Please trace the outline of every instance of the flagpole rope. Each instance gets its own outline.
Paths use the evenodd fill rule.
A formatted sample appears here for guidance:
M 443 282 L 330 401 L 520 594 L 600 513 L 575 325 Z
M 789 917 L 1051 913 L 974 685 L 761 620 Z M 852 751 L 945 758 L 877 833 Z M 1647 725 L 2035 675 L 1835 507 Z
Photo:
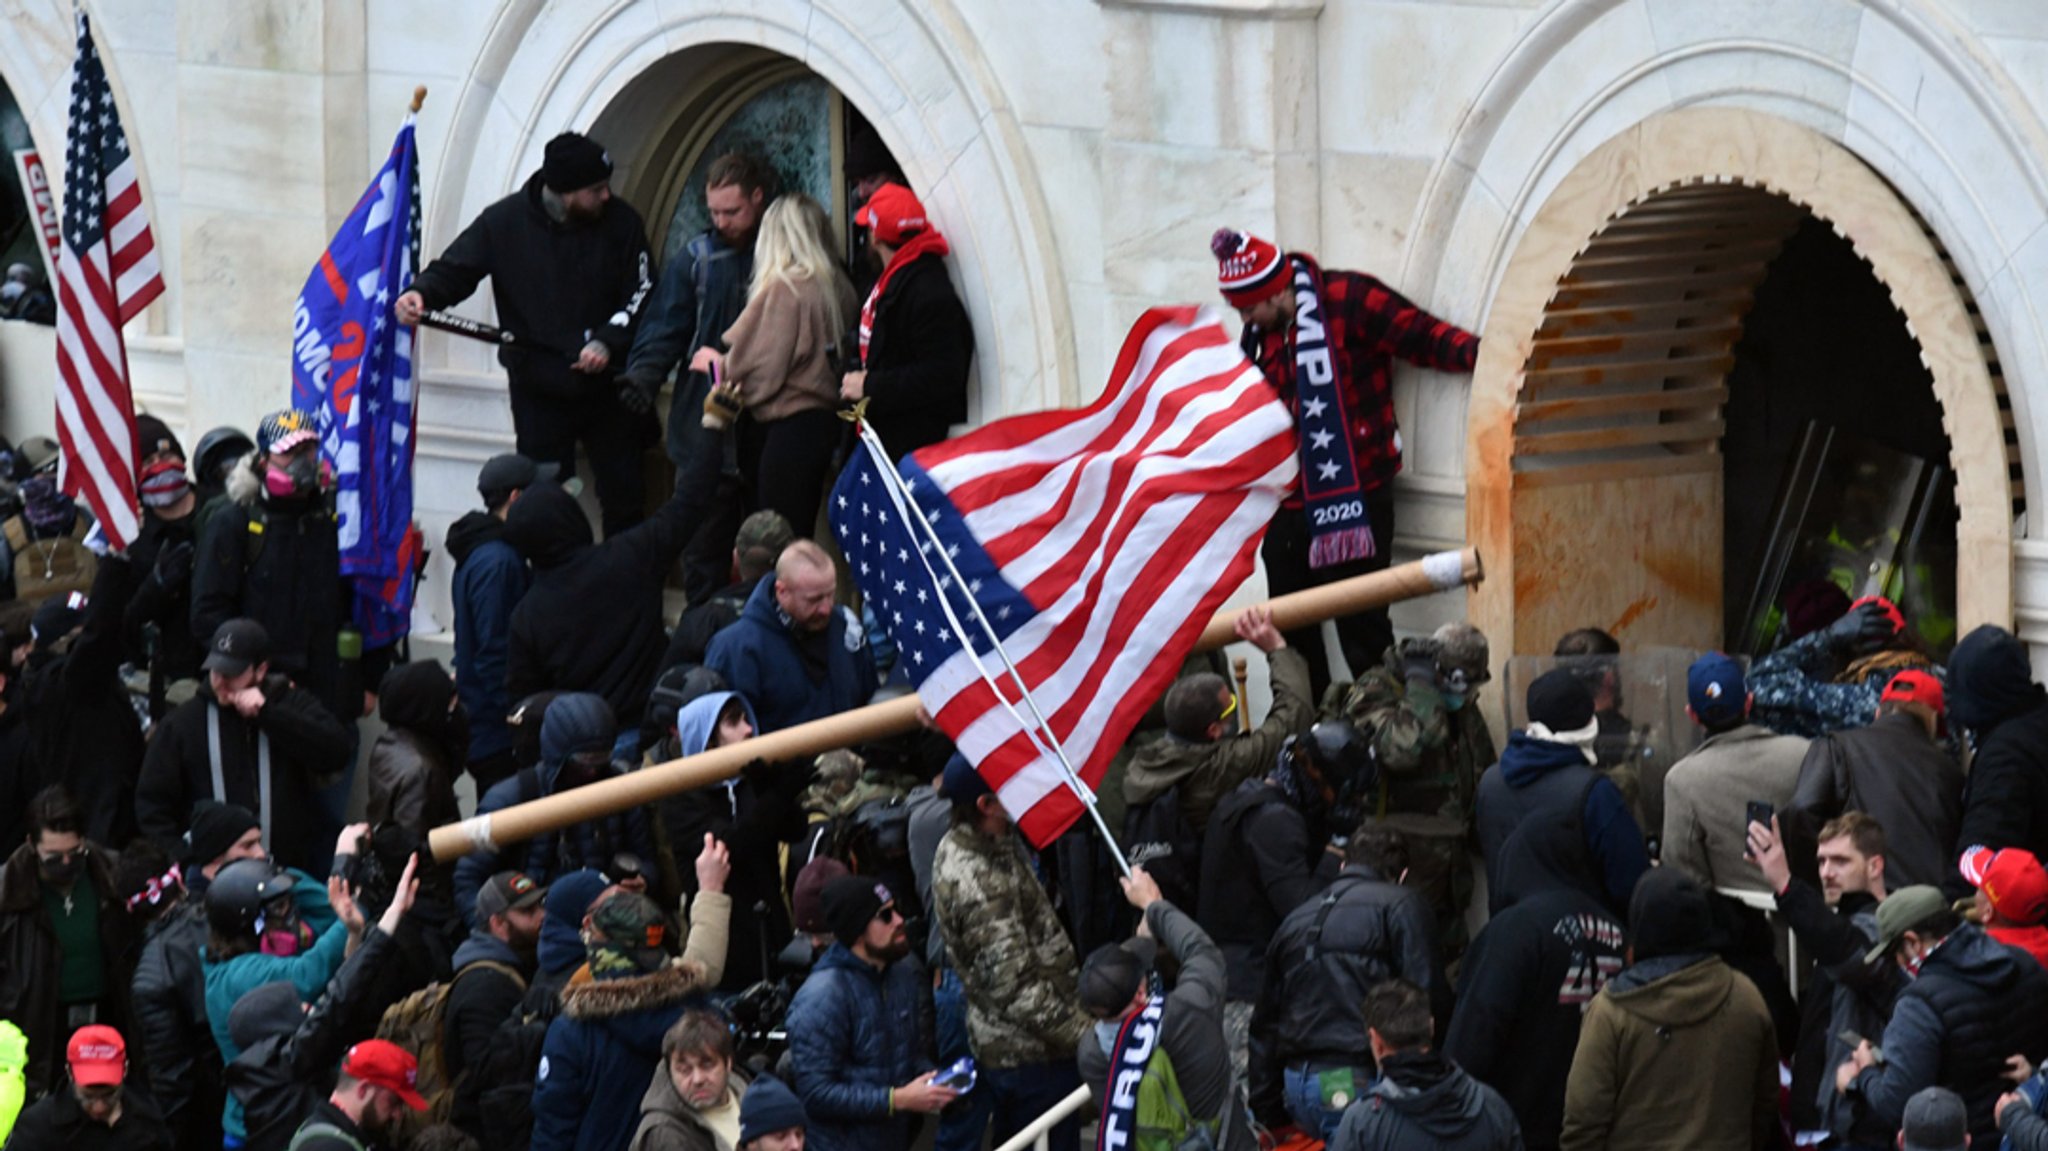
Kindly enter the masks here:
M 1001 704 L 1042 754 L 1049 754 L 1059 764 L 1067 784 L 1090 815 L 1123 876 L 1130 877 L 1131 868 L 1097 807 L 1098 798 L 1080 777 L 1020 673 L 945 546 L 865 419 L 854 421 L 857 434 L 882 476 L 885 492 L 912 531 L 923 535 L 971 606 L 973 617 L 1014 681 L 1038 728 L 1026 723 L 977 654 L 932 567 L 929 554 L 920 547 L 920 561 L 939 593 L 939 606 L 962 639 L 961 647 Z

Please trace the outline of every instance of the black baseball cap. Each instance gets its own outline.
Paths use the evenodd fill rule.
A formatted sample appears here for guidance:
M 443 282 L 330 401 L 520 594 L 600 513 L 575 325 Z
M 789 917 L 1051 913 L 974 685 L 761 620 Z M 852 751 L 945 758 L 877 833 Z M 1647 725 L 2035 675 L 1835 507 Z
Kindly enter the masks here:
M 476 902 L 476 920 L 479 925 L 485 924 L 493 915 L 501 915 L 511 909 L 525 909 L 541 903 L 547 894 L 547 887 L 537 883 L 523 872 L 507 870 L 494 874 L 479 891 Z
M 208 652 L 202 664 L 204 670 L 230 676 L 240 675 L 251 667 L 268 659 L 270 652 L 270 638 L 261 624 L 252 619 L 242 618 L 228 620 L 219 626 L 208 644 Z
M 499 495 L 530 487 L 535 484 L 554 480 L 559 472 L 559 465 L 552 463 L 539 463 L 516 453 L 506 453 L 494 456 L 485 463 L 478 476 L 477 487 L 480 494 L 488 501 Z

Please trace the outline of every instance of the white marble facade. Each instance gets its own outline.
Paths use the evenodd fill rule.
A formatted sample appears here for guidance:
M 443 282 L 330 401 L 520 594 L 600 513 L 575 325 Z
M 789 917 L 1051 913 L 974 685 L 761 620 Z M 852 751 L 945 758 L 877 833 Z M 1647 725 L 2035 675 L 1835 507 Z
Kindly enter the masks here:
M 1379 274 L 1437 313 L 1479 331 L 1522 232 L 1577 161 L 1627 127 L 1670 110 L 1715 104 L 1767 112 L 1842 143 L 1890 183 L 1942 240 L 1984 313 L 2017 415 L 2030 509 L 2014 550 L 2015 620 L 2038 645 L 2048 638 L 2048 519 L 2039 448 L 2048 429 L 2048 309 L 2031 298 L 2048 265 L 2048 5 L 2023 0 L 725 0 L 87 0 L 139 159 L 170 285 L 129 343 L 144 403 L 192 432 L 232 419 L 245 425 L 288 394 L 289 304 L 313 259 L 384 151 L 415 83 L 431 87 L 421 126 L 429 249 L 534 169 L 549 135 L 593 123 L 651 63 L 683 50 L 731 42 L 779 51 L 826 77 L 875 123 L 955 246 L 955 272 L 980 339 L 976 410 L 983 417 L 1085 398 L 1098 388 L 1123 331 L 1145 306 L 1214 299 L 1209 232 L 1231 223 Z M 419 510 L 430 539 L 472 501 L 475 465 L 511 441 L 500 376 L 482 348 L 426 335 Z M 1399 382 L 1408 467 L 1401 481 L 1401 553 L 1445 547 L 1464 539 L 1465 381 L 1408 370 Z M 70 3 L 18 0 L 0 31 L 0 68 L 47 156 L 61 153 Z M 0 326 L 0 428 L 15 436 L 47 427 L 50 352 L 41 332 Z M 438 556 L 421 626 L 445 624 L 445 557 Z M 1418 628 L 1459 609 L 1444 597 L 1401 609 L 1396 622 Z M 624 164 L 636 162 L 633 141 L 606 140 Z

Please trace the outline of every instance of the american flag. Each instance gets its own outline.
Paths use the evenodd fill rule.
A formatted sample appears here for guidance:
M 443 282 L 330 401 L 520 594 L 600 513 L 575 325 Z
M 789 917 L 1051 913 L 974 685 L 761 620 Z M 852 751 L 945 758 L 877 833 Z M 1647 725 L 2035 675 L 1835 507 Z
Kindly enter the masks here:
M 1252 571 L 1254 548 L 1298 471 L 1293 421 L 1262 374 L 1245 358 L 1212 310 L 1184 308 L 1146 312 L 1127 337 L 1104 395 L 1088 408 L 1016 416 L 915 453 L 900 464 L 903 491 L 895 495 L 872 450 L 858 450 L 830 496 L 830 521 L 869 605 L 897 642 L 901 662 L 935 721 L 988 779 L 1026 836 L 1043 847 L 1084 812 L 1046 738 L 1031 735 L 1039 716 L 1085 785 L 1095 788 L 1125 736 L 1173 678 L 1211 616 Z M 1034 713 L 976 618 L 977 607 L 1030 692 Z
M 57 345 L 58 370 L 57 421 L 62 454 L 62 486 L 68 494 L 84 496 L 105 532 L 118 548 L 135 539 L 138 529 L 135 420 L 122 328 L 164 290 L 161 271 L 131 156 L 102 64 L 92 40 L 86 14 L 76 16 L 77 39 L 72 81 L 58 290 Z

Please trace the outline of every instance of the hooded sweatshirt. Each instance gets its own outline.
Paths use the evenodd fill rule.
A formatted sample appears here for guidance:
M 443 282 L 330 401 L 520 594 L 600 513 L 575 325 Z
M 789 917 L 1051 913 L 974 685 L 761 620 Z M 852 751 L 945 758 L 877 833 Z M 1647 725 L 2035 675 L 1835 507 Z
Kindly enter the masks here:
M 450 712 L 456 685 L 437 661 L 425 660 L 401 665 L 386 676 L 380 690 L 379 713 L 387 728 L 372 747 L 369 760 L 370 786 L 367 816 L 373 824 L 394 822 L 417 835 L 461 819 L 454 790 L 454 778 L 461 770 L 469 739 L 462 711 Z M 445 865 L 434 868 L 444 889 L 451 880 L 452 869 Z
M 1615 909 L 1625 908 L 1637 880 L 1650 867 L 1641 830 L 1616 784 L 1593 768 L 1586 750 L 1575 744 L 1538 738 L 1520 730 L 1511 734 L 1499 764 L 1483 776 L 1477 790 L 1475 823 L 1488 878 L 1491 912 L 1506 907 L 1507 872 L 1501 865 L 1514 834 L 1537 822 L 1568 823 L 1578 827 L 1585 857 L 1602 878 L 1604 899 Z
M 1522 1140 L 1517 1120 L 1501 1096 L 1442 1056 L 1426 1050 L 1390 1053 L 1382 1064 L 1382 1075 L 1360 1101 L 1348 1109 L 1331 1143 L 1331 1151 L 1402 1151 L 1407 1148 L 1425 1146 L 1445 1151 L 1520 1151 Z
M 473 928 L 476 895 L 486 880 L 498 871 L 513 866 L 544 885 L 566 869 L 607 869 L 616 853 L 633 852 L 645 860 L 655 856 L 643 809 L 636 807 L 534 837 L 523 844 L 508 844 L 493 852 L 472 852 L 457 863 L 454 880 L 456 907 Z M 476 813 L 480 816 L 557 792 L 570 785 L 563 772 L 571 755 L 611 748 L 615 726 L 603 699 L 586 693 L 567 693 L 552 701 L 543 720 L 541 760 L 534 770 L 522 770 L 492 786 L 479 803 Z M 595 779 L 609 778 L 616 770 L 609 766 L 598 769 Z
M 1961 824 L 1956 846 L 2020 847 L 2048 859 L 2048 696 L 2032 678 L 2031 664 L 2021 641 L 2001 628 L 1986 624 L 1967 635 L 1949 658 L 1947 696 L 1949 719 L 1973 734 L 1977 749 L 1965 785 Z M 1969 883 L 1951 868 L 1943 880 L 1944 891 L 1953 899 L 1969 895 Z
M 1628 1147 L 1632 1151 L 1745 1151 L 1774 1144 L 1778 1137 L 1778 1055 L 1770 1015 L 1755 987 L 1715 956 L 1688 951 L 1639 962 L 1602 989 L 1587 1012 L 1569 1076 L 1560 1146 L 1568 1151 Z
M 736 993 L 773 974 L 763 955 L 772 957 L 790 940 L 792 930 L 780 883 L 780 848 L 785 839 L 794 839 L 802 830 L 802 815 L 795 802 L 807 763 L 789 767 L 756 762 L 732 778 L 662 799 L 660 812 L 684 890 L 693 894 L 698 889 L 693 862 L 708 832 L 727 845 L 733 864 L 726 889 L 743 912 L 732 925 L 732 944 L 720 989 Z M 682 756 L 698 755 L 712 745 L 719 715 L 731 700 L 740 702 L 751 724 L 755 714 L 745 695 L 724 691 L 705 694 L 685 705 L 677 715 L 678 743 Z
M 459 689 L 471 722 L 468 758 L 473 761 L 510 751 L 512 740 L 505 720 L 513 705 L 507 687 L 513 611 L 532 583 L 532 574 L 525 561 L 505 538 L 505 523 L 487 512 L 471 511 L 449 526 L 445 545 L 456 566 L 450 589 L 455 615 L 454 665 Z
M 684 487 L 650 519 L 601 543 L 593 543 L 592 527 L 580 504 L 558 484 L 540 484 L 526 490 L 507 515 L 505 539 L 535 567 L 534 582 L 512 613 L 507 698 L 516 700 L 547 688 L 603 695 L 617 717 L 638 717 L 643 713 L 665 644 L 661 597 L 667 573 L 687 539 L 685 528 L 694 522 L 693 502 L 682 498 Z

